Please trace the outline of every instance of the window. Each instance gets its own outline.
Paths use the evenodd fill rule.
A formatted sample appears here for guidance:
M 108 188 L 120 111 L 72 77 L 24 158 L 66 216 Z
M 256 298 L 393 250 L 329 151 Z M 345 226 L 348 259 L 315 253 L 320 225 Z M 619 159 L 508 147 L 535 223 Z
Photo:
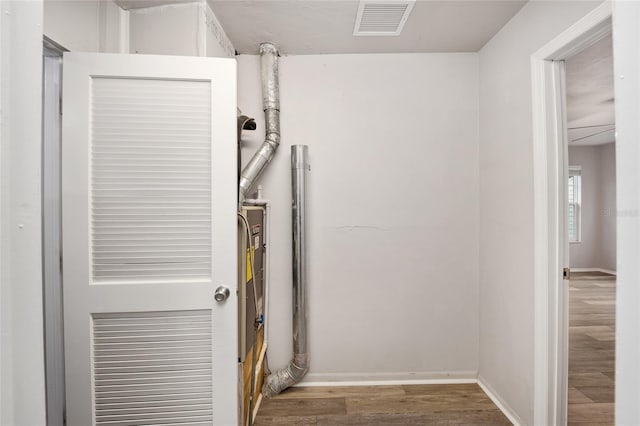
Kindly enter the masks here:
M 569 242 L 580 242 L 581 232 L 580 234 L 581 220 L 581 166 L 569 166 L 568 189 L 568 230 Z

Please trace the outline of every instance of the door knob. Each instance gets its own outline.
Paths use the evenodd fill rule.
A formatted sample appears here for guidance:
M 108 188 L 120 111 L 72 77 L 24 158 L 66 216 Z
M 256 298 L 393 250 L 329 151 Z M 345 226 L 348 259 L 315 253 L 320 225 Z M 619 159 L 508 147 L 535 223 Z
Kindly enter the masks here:
M 214 299 L 218 302 L 223 302 L 228 298 L 230 294 L 230 290 L 227 287 L 221 286 L 215 290 L 214 297 Z

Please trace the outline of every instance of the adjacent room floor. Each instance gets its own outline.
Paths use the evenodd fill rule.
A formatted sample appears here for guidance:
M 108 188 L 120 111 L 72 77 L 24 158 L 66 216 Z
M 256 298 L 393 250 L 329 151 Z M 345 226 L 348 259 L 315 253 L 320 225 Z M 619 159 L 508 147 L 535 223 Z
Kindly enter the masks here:
M 591 425 L 598 424 L 614 424 L 615 344 L 615 310 L 616 276 L 596 272 L 590 273 L 572 273 L 570 282 L 569 335 L 570 344 L 569 363 L 568 424 L 587 423 Z
M 371 386 L 367 387 L 300 387 L 290 389 L 270 400 L 263 401 L 255 422 L 256 426 L 276 425 L 280 426 L 291 425 L 356 425 L 361 426 L 386 425 L 430 425 L 439 424 L 492 425 L 511 424 L 498 408 L 476 384 L 448 385 Z

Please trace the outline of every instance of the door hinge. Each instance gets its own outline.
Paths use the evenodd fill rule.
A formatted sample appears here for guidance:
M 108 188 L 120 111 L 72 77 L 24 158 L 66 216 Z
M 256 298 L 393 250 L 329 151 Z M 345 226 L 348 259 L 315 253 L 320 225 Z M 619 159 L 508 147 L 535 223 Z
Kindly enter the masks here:
M 563 268 L 563 279 L 568 280 L 570 280 L 571 272 L 570 273 L 570 268 Z

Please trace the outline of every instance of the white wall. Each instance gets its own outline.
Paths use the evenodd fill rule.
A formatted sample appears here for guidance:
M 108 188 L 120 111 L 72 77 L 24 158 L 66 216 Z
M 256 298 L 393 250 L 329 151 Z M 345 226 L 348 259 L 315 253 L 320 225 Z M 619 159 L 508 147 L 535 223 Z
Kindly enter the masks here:
M 235 57 L 235 49 L 208 4 L 204 0 L 194 2 L 130 10 L 130 53 L 174 55 L 220 57 Z
M 42 6 L 42 2 L 0 2 L 0 112 L 0 224 L 0 424 L 14 426 L 45 425 L 45 406 L 43 340 L 41 245 L 41 182 L 40 178 L 41 150 Z
M 199 38 L 199 28 L 197 24 L 200 11 L 200 3 L 188 3 L 186 4 L 170 5 L 130 10 L 130 53 L 137 53 L 172 55 L 201 56 L 205 45 Z
M 480 225 L 480 355 L 479 374 L 484 383 L 503 399 L 503 403 L 525 424 L 533 424 L 533 335 L 534 329 L 533 264 L 533 174 L 532 109 L 530 59 L 531 54 L 594 8 L 600 2 L 562 1 L 547 2 L 535 1 L 526 4 L 480 52 Z
M 640 147 L 638 143 L 640 139 L 640 96 L 640 25 L 640 2 L 615 1 L 613 5 L 613 28 L 616 112 L 617 187 L 619 196 L 617 202 L 617 217 L 618 235 L 617 250 L 618 263 L 616 317 L 616 425 L 640 425 L 640 362 L 640 296 L 640 231 Z
M 128 25 L 128 12 L 124 11 L 110 0 L 105 1 L 95 0 L 44 0 L 44 34 L 70 51 L 105 52 L 115 53 L 120 52 L 126 53 Z
M 616 249 L 615 204 L 616 200 L 615 173 L 615 143 L 598 146 L 569 146 L 569 165 L 581 166 L 581 241 L 570 245 L 570 268 L 600 268 L 615 271 L 616 267 L 615 255 Z
M 309 144 L 311 169 L 309 188 L 309 322 L 311 369 L 306 381 L 343 380 L 475 377 L 478 365 L 478 83 L 477 54 L 384 54 L 378 55 L 342 55 L 286 56 L 280 59 L 282 142 L 279 152 L 261 179 L 265 195 L 273 201 L 272 238 L 272 282 L 270 314 L 270 362 L 272 369 L 282 367 L 291 358 L 290 144 Z M 258 131 L 244 133 L 243 161 L 247 161 L 264 138 L 258 56 L 239 56 L 239 109 L 257 119 Z

